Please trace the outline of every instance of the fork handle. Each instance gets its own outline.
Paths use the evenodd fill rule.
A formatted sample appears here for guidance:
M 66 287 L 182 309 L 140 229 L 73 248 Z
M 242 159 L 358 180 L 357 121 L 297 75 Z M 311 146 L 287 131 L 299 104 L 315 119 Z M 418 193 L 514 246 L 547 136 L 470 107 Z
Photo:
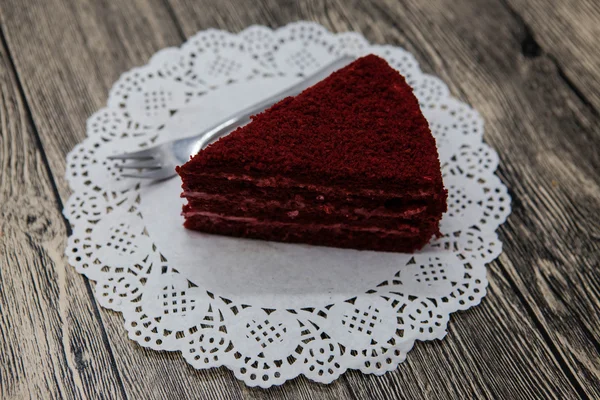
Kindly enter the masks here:
M 332 73 L 354 61 L 354 57 L 348 56 L 344 56 L 333 61 L 309 76 L 305 79 L 266 99 L 242 110 L 197 136 L 191 139 L 201 138 L 202 140 L 198 141 L 191 150 L 191 156 L 200 151 L 205 145 L 210 143 L 215 139 L 229 132 L 233 129 L 249 122 L 251 116 L 263 111 L 284 98 L 296 95 L 327 77 Z

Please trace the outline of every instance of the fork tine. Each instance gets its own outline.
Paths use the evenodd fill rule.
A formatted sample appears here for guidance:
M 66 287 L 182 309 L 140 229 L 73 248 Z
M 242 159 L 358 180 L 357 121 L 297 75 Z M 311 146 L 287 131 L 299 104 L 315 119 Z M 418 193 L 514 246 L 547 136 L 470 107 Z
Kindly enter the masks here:
M 145 179 L 160 180 L 168 178 L 174 175 L 174 173 L 165 169 L 154 169 L 156 170 L 151 170 L 147 172 L 143 172 L 136 174 L 121 174 L 122 178 L 123 177 L 138 179 Z
M 130 159 L 135 160 L 150 160 L 154 158 L 155 153 L 156 149 L 150 148 L 152 149 L 148 149 L 140 151 L 122 154 L 118 155 L 108 156 L 107 158 L 110 160 L 126 160 Z
M 108 156 L 107 159 L 112 160 L 151 160 L 154 158 L 151 156 L 141 156 L 130 154 L 122 154 L 120 155 Z
M 122 154 L 120 155 L 108 156 L 107 159 L 112 160 L 151 160 L 154 158 L 151 156 L 140 156 L 129 154 Z
M 120 165 L 117 166 L 117 168 L 126 169 L 158 169 L 162 168 L 162 166 L 156 162 L 152 163 L 132 163 Z

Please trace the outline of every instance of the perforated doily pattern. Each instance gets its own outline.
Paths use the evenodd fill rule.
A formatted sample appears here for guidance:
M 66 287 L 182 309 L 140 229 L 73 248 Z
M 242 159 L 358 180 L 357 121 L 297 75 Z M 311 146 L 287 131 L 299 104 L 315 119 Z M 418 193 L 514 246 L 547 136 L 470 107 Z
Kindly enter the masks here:
M 199 32 L 179 48 L 168 48 L 157 53 L 147 65 L 124 73 L 111 89 L 107 106 L 90 117 L 87 124 L 87 138 L 68 154 L 66 176 L 73 192 L 63 211 L 74 229 L 66 250 L 70 264 L 95 282 L 95 295 L 102 306 L 123 313 L 129 337 L 141 345 L 158 350 L 179 351 L 194 368 L 229 367 L 246 385 L 268 387 L 303 374 L 317 382 L 331 382 L 349 368 L 377 374 L 396 369 L 416 341 L 444 338 L 450 313 L 477 305 L 485 295 L 487 283 L 485 265 L 501 254 L 501 244 L 495 232 L 511 211 L 507 189 L 493 173 L 498 165 L 497 154 L 482 141 L 483 121 L 475 110 L 452 98 L 445 83 L 421 72 L 413 56 L 402 48 L 371 45 L 357 33 L 332 34 L 317 24 L 300 22 L 275 30 L 255 25 L 238 34 L 214 30 Z M 286 309 L 256 307 L 240 298 L 225 298 L 196 282 L 192 283 L 163 257 L 147 232 L 140 209 L 140 182 L 120 177 L 118 163 L 106 160 L 107 156 L 142 148 L 170 139 L 161 127 L 173 112 L 191 103 L 195 98 L 233 83 L 285 75 L 307 75 L 342 54 L 359 56 L 371 53 L 380 55 L 405 76 L 414 89 L 438 144 L 445 185 L 449 190 L 448 209 L 440 226 L 444 237 L 433 240 L 424 251 L 413 255 L 393 276 L 366 291 L 327 306 Z

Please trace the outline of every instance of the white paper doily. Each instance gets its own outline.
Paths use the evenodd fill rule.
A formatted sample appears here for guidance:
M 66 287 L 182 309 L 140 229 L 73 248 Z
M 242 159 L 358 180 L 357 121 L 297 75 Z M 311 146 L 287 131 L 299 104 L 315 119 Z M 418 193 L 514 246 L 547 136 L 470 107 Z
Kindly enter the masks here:
M 129 337 L 143 346 L 159 350 L 179 351 L 194 368 L 226 366 L 248 385 L 265 387 L 280 384 L 301 374 L 318 382 L 329 383 L 349 368 L 377 374 L 396 369 L 416 341 L 444 338 L 450 313 L 477 305 L 486 293 L 486 264 L 501 254 L 501 244 L 495 232 L 511 211 L 507 189 L 494 174 L 498 161 L 496 153 L 482 142 L 483 122 L 478 113 L 450 96 L 447 86 L 438 79 L 421 72 L 413 56 L 402 48 L 371 45 L 357 33 L 332 34 L 315 23 L 300 22 L 275 30 L 255 25 L 238 34 L 210 30 L 198 33 L 179 48 L 160 50 L 146 66 L 124 73 L 109 93 L 108 106 L 90 117 L 87 124 L 87 138 L 68 154 L 66 176 L 73 192 L 63 211 L 74 229 L 66 250 L 70 264 L 96 283 L 95 292 L 100 305 L 123 313 Z M 187 231 L 182 226 L 179 177 L 156 185 L 119 177 L 118 163 L 106 160 L 107 156 L 138 149 L 199 132 L 234 111 L 292 83 L 342 54 L 360 55 L 379 54 L 404 75 L 414 89 L 438 144 L 445 185 L 449 191 L 447 211 L 440 226 L 444 237 L 434 240 L 417 255 L 367 252 L 229 238 Z

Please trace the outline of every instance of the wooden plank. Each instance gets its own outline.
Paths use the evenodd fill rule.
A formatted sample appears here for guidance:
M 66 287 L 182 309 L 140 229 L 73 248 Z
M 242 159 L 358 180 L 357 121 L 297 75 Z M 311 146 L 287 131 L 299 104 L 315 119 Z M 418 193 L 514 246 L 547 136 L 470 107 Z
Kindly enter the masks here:
M 555 62 L 563 79 L 579 93 L 580 98 L 598 112 L 600 108 L 600 54 L 598 42 L 600 35 L 600 3 L 595 0 L 566 0 L 559 1 L 537 0 L 503 0 L 512 10 L 517 18 L 522 20 L 526 27 L 521 43 L 524 54 L 533 57 L 543 54 Z
M 111 398 L 118 399 L 123 398 L 119 375 L 114 367 L 110 350 L 103 341 L 104 332 L 84 279 L 67 265 L 63 252 L 66 241 L 66 229 L 42 154 L 38 148 L 35 132 L 28 118 L 28 112 L 21 96 L 4 43 L 0 41 L 0 399 L 28 398 L 61 399 L 89 398 L 100 392 Z

